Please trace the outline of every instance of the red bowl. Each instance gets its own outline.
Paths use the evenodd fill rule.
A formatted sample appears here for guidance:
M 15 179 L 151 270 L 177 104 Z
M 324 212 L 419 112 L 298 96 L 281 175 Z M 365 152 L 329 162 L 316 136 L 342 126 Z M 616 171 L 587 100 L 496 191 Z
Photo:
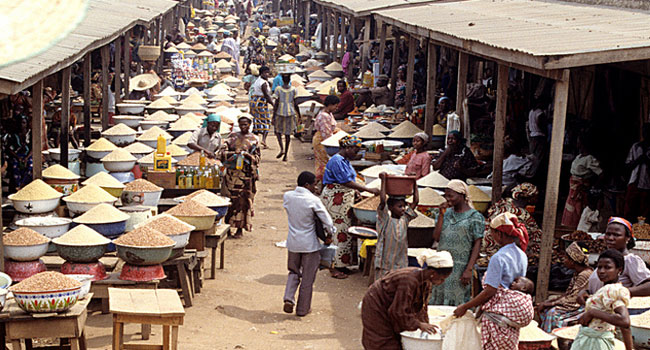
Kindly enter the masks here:
M 100 261 L 88 263 L 77 263 L 66 261 L 61 267 L 61 272 L 64 274 L 80 274 L 93 275 L 92 281 L 97 281 L 105 279 L 108 277 L 105 267 Z
M 166 278 L 162 265 L 159 264 L 155 265 L 144 266 L 140 266 L 129 264 L 124 264 L 119 279 L 123 280 L 141 282 L 146 282 L 154 280 L 160 280 Z
M 9 260 L 5 260 L 5 271 L 11 278 L 15 282 L 21 281 L 38 273 L 46 271 L 46 266 L 42 260 L 38 259 L 39 260 L 21 262 Z

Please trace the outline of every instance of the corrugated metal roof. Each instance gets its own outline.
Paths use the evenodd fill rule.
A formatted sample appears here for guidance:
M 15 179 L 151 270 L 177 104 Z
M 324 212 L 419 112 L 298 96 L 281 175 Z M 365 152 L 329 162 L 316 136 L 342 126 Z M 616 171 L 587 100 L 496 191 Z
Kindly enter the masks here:
M 650 13 L 643 11 L 554 1 L 524 0 L 469 0 L 465 1 L 431 3 L 406 9 L 390 9 L 375 11 L 375 15 L 406 30 L 462 50 L 495 59 L 540 69 L 555 69 L 603 63 L 646 59 L 650 59 Z
M 105 45 L 126 31 L 138 24 L 145 24 L 167 12 L 179 3 L 172 0 L 90 0 L 86 16 L 80 24 L 67 36 L 46 51 L 25 60 L 0 68 L 0 93 L 13 94 L 30 86 L 43 77 L 56 72 L 72 64 L 81 58 L 88 52 Z
M 347 14 L 357 17 L 369 15 L 372 11 L 389 8 L 401 7 L 431 2 L 436 0 L 315 0 L 316 3 L 329 7 L 334 8 Z

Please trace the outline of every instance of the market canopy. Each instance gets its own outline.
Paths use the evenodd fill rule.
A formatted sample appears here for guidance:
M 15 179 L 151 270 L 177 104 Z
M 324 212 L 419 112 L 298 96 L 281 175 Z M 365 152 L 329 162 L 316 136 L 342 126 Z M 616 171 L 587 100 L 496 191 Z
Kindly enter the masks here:
M 355 17 L 359 17 L 369 15 L 373 11 L 389 8 L 401 8 L 419 4 L 432 2 L 435 0 L 315 0 L 315 3 L 326 7 L 333 8 L 346 14 Z
M 29 58 L 4 67 L 0 68 L 0 94 L 14 94 L 32 85 L 43 78 L 71 65 L 89 52 L 110 43 L 126 31 L 139 24 L 148 24 L 154 19 L 169 12 L 178 2 L 170 0 L 89 0 L 87 15 L 76 28 L 60 41 L 45 51 Z
M 373 12 L 376 17 L 409 33 L 416 34 L 453 48 L 486 58 L 541 70 L 551 70 L 606 63 L 650 59 L 650 12 L 609 7 L 554 1 L 522 0 L 469 0 L 463 1 L 431 3 L 405 8 L 377 10 Z

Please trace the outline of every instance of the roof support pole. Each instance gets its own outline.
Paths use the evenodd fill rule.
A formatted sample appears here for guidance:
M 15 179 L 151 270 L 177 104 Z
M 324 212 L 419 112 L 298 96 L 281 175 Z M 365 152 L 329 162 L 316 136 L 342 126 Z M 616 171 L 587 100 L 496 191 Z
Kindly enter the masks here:
M 159 47 L 159 56 L 156 61 L 157 73 L 161 74 L 162 72 L 162 64 L 164 55 L 163 50 L 163 41 L 164 37 L 163 28 L 163 18 L 162 16 L 156 20 L 157 28 L 157 44 Z
M 496 110 L 494 134 L 494 142 L 492 190 L 492 201 L 495 203 L 501 199 L 502 195 L 502 181 L 504 149 L 505 125 L 507 109 L 508 93 L 508 83 L 509 67 L 501 64 L 498 64 L 498 76 Z
M 435 120 L 436 97 L 437 83 L 437 53 L 435 45 L 431 41 L 427 40 L 427 48 L 428 52 L 427 57 L 427 81 L 425 117 L 424 131 L 431 136 L 433 132 L 433 127 Z
M 108 129 L 109 125 L 109 101 L 108 97 L 109 93 L 109 82 L 108 78 L 109 58 L 109 49 L 107 44 L 100 49 L 101 57 L 101 70 L 102 90 L 101 121 L 102 127 L 102 131 Z
M 406 84 L 405 99 L 406 103 L 405 107 L 408 112 L 412 112 L 413 100 L 413 94 L 414 72 L 415 53 L 417 49 L 418 40 L 413 34 L 409 35 L 409 39 L 407 71 L 407 80 Z
M 355 40 L 356 36 L 356 24 L 357 20 L 352 16 L 348 17 L 348 21 L 349 19 L 348 35 L 346 35 L 346 46 L 352 46 Z M 350 84 L 354 81 L 355 75 L 354 76 L 355 65 L 355 61 L 353 58 L 353 53 L 351 53 L 350 56 L 348 68 L 348 75 L 347 79 Z M 345 51 L 350 50 L 346 47 Z
M 339 16 L 336 12 L 332 11 L 333 31 L 333 36 L 334 34 L 332 46 L 333 59 L 334 61 L 338 61 L 338 46 L 339 28 L 339 23 L 338 21 L 344 22 L 343 18 Z
M 339 13 L 339 16 L 341 20 L 340 25 L 340 34 L 341 38 L 340 43 L 341 44 L 339 57 L 342 59 L 344 55 L 345 51 L 346 41 L 346 33 L 345 29 L 346 25 L 346 17 L 343 16 L 343 13 Z
M 42 154 L 43 118 L 43 81 L 41 78 L 32 88 L 32 93 L 33 97 L 32 106 L 32 126 L 31 124 L 32 132 L 32 149 L 33 175 L 33 179 L 40 179 L 42 176 Z
M 368 61 L 368 57 L 370 53 L 370 43 L 371 25 L 372 17 L 368 16 L 365 20 L 364 29 L 363 48 L 361 66 L 360 72 L 363 74 L 367 67 Z
M 326 43 L 327 50 L 328 56 L 330 60 L 331 61 L 335 60 L 335 58 L 333 54 L 333 44 L 331 39 L 334 33 L 334 27 L 333 23 L 332 12 L 327 8 L 325 8 L 325 12 L 327 32 Z
M 115 75 L 114 79 L 115 89 L 114 94 L 115 92 L 115 102 L 120 104 L 122 100 L 121 93 L 121 68 L 122 64 L 121 63 L 122 59 L 121 57 L 122 41 L 122 37 L 118 37 L 115 41 L 114 60 L 114 69 Z
M 307 41 L 311 40 L 310 25 L 311 4 L 311 0 L 309 0 L 305 2 L 305 8 L 306 6 L 305 13 L 305 36 L 304 40 Z
M 124 78 L 124 94 L 127 98 L 130 91 L 129 91 L 131 59 L 130 50 L 130 35 L 131 31 L 129 29 L 124 35 L 124 45 L 123 56 Z
M 71 65 L 62 70 L 62 93 L 61 116 L 60 142 L 59 146 L 60 150 L 60 164 L 67 169 L 68 166 L 68 154 L 69 132 L 70 128 L 69 124 L 70 110 L 70 93 L 71 71 Z
M 379 27 L 379 32 L 378 36 L 380 41 L 379 52 L 379 71 L 380 74 L 384 74 L 383 68 L 384 64 L 385 55 L 386 41 L 386 30 L 387 24 L 382 21 L 378 21 L 377 24 L 378 29 Z
M 320 51 L 324 51 L 323 41 L 325 30 L 325 24 L 323 21 L 323 15 L 322 6 L 315 4 L 316 8 L 317 16 L 317 21 L 321 21 L 321 39 L 319 43 L 320 45 Z M 316 42 L 320 39 L 316 38 Z
M 91 141 L 91 73 L 91 52 L 89 52 L 84 56 L 83 67 L 83 97 L 84 101 L 83 110 L 84 136 L 84 146 L 87 147 L 90 145 Z
M 463 112 L 463 105 L 466 98 L 469 55 L 466 53 L 459 51 L 458 54 L 458 66 L 457 87 L 457 91 L 456 108 L 455 112 L 461 119 L 461 125 L 465 125 L 465 118 L 469 118 L 469 116 L 465 116 Z M 466 140 L 469 140 L 469 130 L 462 130 L 464 136 Z
M 549 161 L 544 207 L 544 212 L 542 230 L 543 232 L 541 242 L 539 266 L 537 281 L 536 300 L 546 300 L 548 289 L 550 271 L 557 210 L 560 177 L 564 137 L 565 133 L 566 113 L 568 97 L 570 70 L 566 69 L 562 73 L 562 79 L 556 80 L 554 96 L 553 127 L 551 138 Z
M 393 49 L 391 67 L 391 77 L 390 81 L 391 97 L 391 105 L 394 106 L 395 104 L 395 98 L 397 78 L 397 70 L 399 62 L 399 56 L 398 58 L 399 53 L 400 37 L 400 32 L 394 29 L 393 38 L 394 36 L 393 45 Z

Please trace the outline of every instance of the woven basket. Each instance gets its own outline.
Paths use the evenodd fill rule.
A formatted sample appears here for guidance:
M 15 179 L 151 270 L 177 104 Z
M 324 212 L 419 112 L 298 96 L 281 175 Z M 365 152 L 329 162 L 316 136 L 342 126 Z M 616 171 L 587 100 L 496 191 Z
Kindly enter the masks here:
M 138 55 L 142 61 L 153 61 L 157 60 L 160 55 L 160 46 L 148 46 L 144 45 L 139 47 L 138 51 Z

